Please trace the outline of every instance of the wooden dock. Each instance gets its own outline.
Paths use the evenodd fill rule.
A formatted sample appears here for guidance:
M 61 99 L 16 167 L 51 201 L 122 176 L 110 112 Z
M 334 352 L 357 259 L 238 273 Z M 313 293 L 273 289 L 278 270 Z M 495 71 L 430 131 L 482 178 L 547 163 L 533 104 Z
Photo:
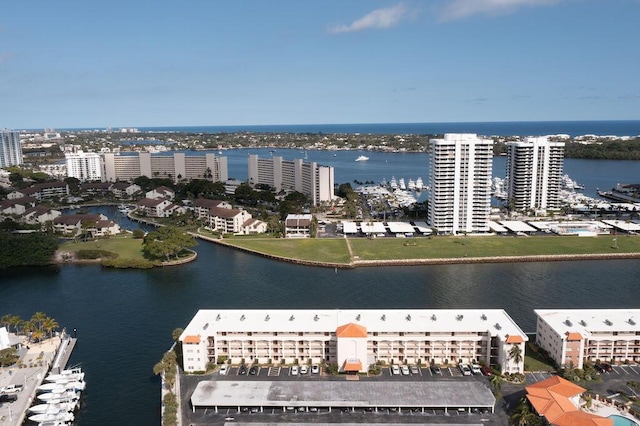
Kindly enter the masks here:
M 76 343 L 77 339 L 69 336 L 62 341 L 55 358 L 51 368 L 51 373 L 58 374 L 65 369 L 67 365 Z

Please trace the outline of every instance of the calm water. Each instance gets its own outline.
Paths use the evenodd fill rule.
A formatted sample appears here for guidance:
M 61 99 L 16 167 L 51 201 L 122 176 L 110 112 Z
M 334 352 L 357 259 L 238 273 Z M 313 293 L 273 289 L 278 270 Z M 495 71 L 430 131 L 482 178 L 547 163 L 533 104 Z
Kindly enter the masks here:
M 290 133 L 323 133 L 327 134 L 338 133 L 389 134 L 432 134 L 455 133 L 474 133 L 490 136 L 494 135 L 507 136 L 515 135 L 526 136 L 557 134 L 567 134 L 574 136 L 589 134 L 604 135 L 632 136 L 640 135 L 640 120 L 611 120 L 609 121 L 529 121 L 507 122 L 460 122 L 438 123 L 373 123 L 351 124 L 315 124 L 293 125 L 259 125 L 225 126 L 155 127 L 148 127 L 140 128 L 141 131 L 168 131 L 206 133 L 238 132 L 245 131 L 249 132 Z
M 640 260 L 606 261 L 378 268 L 338 271 L 279 263 L 207 243 L 197 246 L 199 257 L 196 262 L 184 266 L 146 271 L 115 271 L 92 265 L 70 265 L 58 268 L 25 268 L 2 271 L 0 278 L 0 316 L 7 313 L 28 317 L 37 311 L 44 311 L 69 329 L 77 327 L 79 341 L 70 362 L 84 365 L 88 382 L 85 403 L 79 416 L 81 425 L 127 425 L 160 424 L 159 381 L 152 374 L 152 367 L 171 344 L 171 333 L 174 328 L 185 326 L 197 310 L 203 308 L 457 308 L 505 308 L 525 331 L 535 331 L 533 308 L 573 307 L 594 308 L 637 308 L 640 304 Z M 370 161 L 357 163 L 358 152 L 331 152 L 308 151 L 309 160 L 336 166 L 336 182 L 398 178 L 426 178 L 427 154 L 369 154 Z M 617 182 L 638 182 L 639 162 L 576 160 L 565 160 L 565 171 L 587 187 L 587 192 L 610 187 Z M 230 170 L 246 173 L 247 150 L 228 151 Z M 495 158 L 494 174 L 503 176 L 504 158 Z M 301 154 L 295 149 L 277 153 L 292 159 Z M 116 209 L 111 208 L 111 217 L 116 218 Z

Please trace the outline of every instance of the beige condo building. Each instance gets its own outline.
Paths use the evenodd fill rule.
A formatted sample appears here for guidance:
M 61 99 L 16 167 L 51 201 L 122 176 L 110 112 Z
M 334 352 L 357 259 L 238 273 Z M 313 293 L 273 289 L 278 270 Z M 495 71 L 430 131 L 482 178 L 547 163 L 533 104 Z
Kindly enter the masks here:
M 257 362 L 262 364 L 319 363 L 336 363 L 341 371 L 367 371 L 369 366 L 379 361 L 400 364 L 449 364 L 480 362 L 498 367 L 507 372 L 523 372 L 523 359 L 515 360 L 510 356 L 513 347 L 517 345 L 523 354 L 527 337 L 504 310 L 494 309 L 481 310 L 465 309 L 437 310 L 404 309 L 392 310 L 324 310 L 320 309 L 298 310 L 205 310 L 198 311 L 180 337 L 183 350 L 183 368 L 188 372 L 206 370 L 207 363 L 229 361 L 236 364 Z

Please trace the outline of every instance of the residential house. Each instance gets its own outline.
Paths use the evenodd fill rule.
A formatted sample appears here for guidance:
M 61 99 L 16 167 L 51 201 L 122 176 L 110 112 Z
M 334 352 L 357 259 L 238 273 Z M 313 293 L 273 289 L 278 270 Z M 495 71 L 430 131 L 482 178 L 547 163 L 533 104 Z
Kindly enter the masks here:
M 164 186 L 160 186 L 147 192 L 145 196 L 146 198 L 155 199 L 162 199 L 173 200 L 175 197 L 175 192 L 169 188 Z
M 40 205 L 37 205 L 26 210 L 22 217 L 26 223 L 33 224 L 38 223 L 43 224 L 49 221 L 52 221 L 56 218 L 62 215 L 61 211 L 52 209 L 48 207 Z
M 309 238 L 311 235 L 311 227 L 313 218 L 311 214 L 288 214 L 285 220 L 285 238 Z
M 612 419 L 606 418 L 584 411 L 580 410 L 580 397 L 587 390 L 559 376 L 553 376 L 547 379 L 526 387 L 526 397 L 538 415 L 544 416 L 547 424 L 559 426 L 587 425 L 600 426 L 613 426 L 614 422 Z
M 117 181 L 111 185 L 110 189 L 113 194 L 115 198 L 124 199 L 129 199 L 133 197 L 133 196 L 141 191 L 141 187 L 139 185 L 121 181 Z
M 210 208 L 207 224 L 207 227 L 212 230 L 231 234 L 238 234 L 243 233 L 243 225 L 247 220 L 251 219 L 251 215 L 247 211 L 243 210 L 217 207 Z
M 167 208 L 173 204 L 170 200 L 160 198 L 156 199 L 150 198 L 143 198 L 137 202 L 135 210 L 139 213 L 145 215 L 149 217 L 167 217 L 169 216 Z
M 57 232 L 67 236 L 77 236 L 83 233 L 86 233 L 93 237 L 111 235 L 119 233 L 120 229 L 119 225 L 109 220 L 106 216 L 99 214 L 73 214 L 69 215 L 63 215 L 56 218 L 53 221 L 54 230 Z
M 111 183 L 109 182 L 87 182 L 80 184 L 79 190 L 83 193 L 90 194 L 90 195 L 105 196 L 110 193 L 110 189 Z
M 26 197 L 31 197 L 35 198 L 39 201 L 46 199 L 51 199 L 65 197 L 69 195 L 70 191 L 67 183 L 59 181 L 54 181 L 50 182 L 45 182 L 32 185 L 29 187 L 16 190 L 8 194 L 7 199 L 16 199 Z
M 28 209 L 36 205 L 37 201 L 34 197 L 24 197 L 0 201 L 0 215 L 15 215 L 22 216 L 26 211 Z
M 265 222 L 254 218 L 250 218 L 244 222 L 241 229 L 241 233 L 246 235 L 253 234 L 267 233 L 268 224 Z

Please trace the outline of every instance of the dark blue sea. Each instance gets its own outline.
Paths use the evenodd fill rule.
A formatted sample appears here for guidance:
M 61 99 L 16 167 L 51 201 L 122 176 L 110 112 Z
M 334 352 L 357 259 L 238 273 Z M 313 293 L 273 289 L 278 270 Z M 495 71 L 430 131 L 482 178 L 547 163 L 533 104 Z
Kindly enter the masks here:
M 503 122 L 456 122 L 434 123 L 372 123 L 350 124 L 303 124 L 281 125 L 245 125 L 223 126 L 180 126 L 138 127 L 140 131 L 149 132 L 226 133 L 245 132 L 266 133 L 356 134 L 404 134 L 429 135 L 449 133 L 475 133 L 486 136 L 533 136 L 559 134 L 567 134 L 573 137 L 590 134 L 599 135 L 636 136 L 640 135 L 640 120 L 610 120 L 608 121 L 525 121 Z M 72 130 L 91 130 L 89 129 L 68 129 Z

